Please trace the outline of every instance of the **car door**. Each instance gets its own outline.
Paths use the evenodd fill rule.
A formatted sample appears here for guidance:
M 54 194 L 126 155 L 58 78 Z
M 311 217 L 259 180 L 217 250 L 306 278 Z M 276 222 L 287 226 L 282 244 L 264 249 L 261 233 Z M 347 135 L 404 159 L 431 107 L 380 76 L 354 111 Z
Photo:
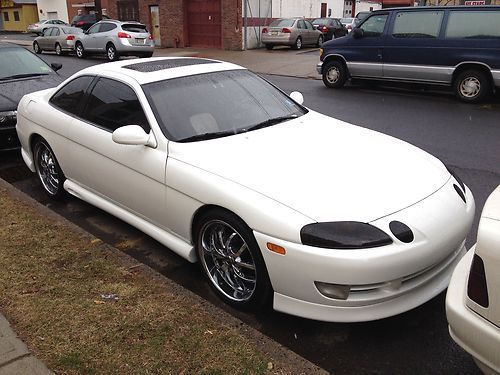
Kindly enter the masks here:
M 302 44 L 306 44 L 307 42 L 307 31 L 304 20 L 301 19 L 296 21 L 297 28 L 297 36 L 295 37 L 295 41 L 299 36 L 302 40 Z
M 90 88 L 85 105 L 80 117 L 73 122 L 68 136 L 71 151 L 71 178 L 77 183 L 85 187 L 113 204 L 161 226 L 165 219 L 165 193 L 166 151 L 147 146 L 138 146 L 118 144 L 112 140 L 112 132 L 120 127 L 128 125 L 139 125 L 148 133 L 153 133 L 138 96 L 132 87 L 123 82 L 108 78 L 98 78 Z
M 313 26 L 309 21 L 306 20 L 304 21 L 306 26 L 308 39 L 307 40 L 307 44 L 316 44 L 319 36 L 319 33 L 317 33 Z
M 61 33 L 61 31 L 59 27 L 53 27 L 49 38 L 48 39 L 48 49 L 51 50 L 55 50 L 55 45 Z
M 113 37 L 117 34 L 116 30 L 118 25 L 112 23 L 106 22 L 102 22 L 99 29 L 98 33 L 94 34 L 96 51 L 103 52 L 105 51 L 108 42 L 113 42 Z
M 84 36 L 81 38 L 83 43 L 84 49 L 90 51 L 96 51 L 97 49 L 97 40 L 100 27 L 101 23 L 96 23 L 88 29 Z
M 379 78 L 383 77 L 383 54 L 385 39 L 385 31 L 387 27 L 389 17 L 389 13 L 378 13 L 368 18 L 360 27 L 362 31 L 360 37 L 355 37 L 356 33 L 350 33 L 350 38 L 349 42 L 345 47 L 344 55 L 347 61 L 347 65 L 351 76 L 356 77 Z

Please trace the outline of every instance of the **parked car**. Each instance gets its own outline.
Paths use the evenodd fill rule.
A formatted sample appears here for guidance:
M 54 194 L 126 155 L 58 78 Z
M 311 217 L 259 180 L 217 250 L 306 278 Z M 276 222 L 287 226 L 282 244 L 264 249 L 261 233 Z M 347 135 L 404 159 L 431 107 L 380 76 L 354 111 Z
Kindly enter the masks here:
M 347 30 L 349 32 L 350 32 L 359 24 L 359 20 L 356 18 L 341 18 L 340 21 L 344 26 Z
M 446 310 L 450 333 L 455 342 L 471 355 L 480 369 L 486 374 L 500 374 L 500 295 L 498 291 L 500 287 L 500 186 L 498 186 L 488 199 L 483 209 L 479 224 L 476 244 L 462 259 L 453 273 L 446 297 Z
M 356 18 L 357 18 L 359 23 L 363 21 L 373 12 L 371 11 L 361 11 L 356 14 Z
M 83 33 L 82 29 L 66 26 L 54 26 L 44 30 L 43 35 L 36 38 L 33 43 L 33 49 L 35 53 L 39 54 L 45 51 L 55 51 L 57 55 L 62 55 L 67 52 L 74 51 L 75 47 L 75 40 L 76 36 Z
M 347 35 L 348 32 L 344 25 L 341 23 L 339 19 L 333 18 L 317 18 L 312 21 L 312 23 L 315 28 L 323 33 L 323 41 L 327 41 L 332 39 L 341 37 Z
M 372 79 L 442 85 L 451 86 L 460 100 L 467 102 L 478 102 L 493 91 L 493 87 L 500 87 L 500 10 L 499 6 L 452 6 L 446 7 L 419 7 L 386 9 L 374 12 L 347 37 L 333 40 L 323 44 L 317 69 L 322 76 L 324 84 L 331 88 L 341 88 L 348 78 Z
M 51 20 L 42 20 L 34 24 L 29 24 L 27 28 L 27 31 L 39 35 L 43 34 L 44 31 L 49 27 L 57 25 L 68 25 L 67 23 L 61 20 L 53 19 Z
M 315 45 L 320 46 L 323 41 L 323 33 L 320 31 L 315 29 L 310 22 L 302 18 L 287 18 L 274 20 L 269 26 L 262 29 L 262 35 L 261 40 L 267 49 L 271 50 L 275 46 L 282 45 L 286 45 L 290 46 L 294 49 L 301 49 L 303 45 Z
M 308 318 L 329 321 L 359 321 L 374 320 L 401 313 L 428 301 L 447 287 L 452 270 L 466 250 L 464 244 L 474 216 L 474 199 L 470 190 L 461 184 L 438 159 L 411 145 L 397 139 L 316 113 L 302 106 L 302 94 L 295 92 L 288 96 L 262 78 L 237 65 L 205 59 L 185 58 L 156 58 L 144 60 L 122 61 L 85 68 L 56 88 L 26 95 L 19 105 L 18 128 L 23 158 L 49 197 L 62 198 L 65 191 L 107 211 L 142 230 L 190 262 L 199 261 L 209 284 L 225 302 L 243 308 L 260 308 L 272 297 L 275 310 Z
M 35 55 L 24 48 L 16 45 L 0 42 L 0 150 L 18 149 L 20 145 L 17 136 L 15 127 L 17 120 L 17 107 L 20 100 L 25 94 L 35 91 L 56 86 L 63 81 L 56 72 L 63 65 L 59 64 L 53 64 L 49 66 Z
M 95 13 L 91 13 L 93 14 L 82 14 L 74 16 L 71 22 L 71 26 L 80 28 L 83 30 L 87 30 L 93 25 L 97 22 L 97 17 Z M 101 15 L 101 19 L 104 20 L 110 19 L 109 17 L 105 15 Z
M 132 21 L 125 21 L 107 20 L 98 22 L 82 34 L 77 35 L 75 41 L 75 50 L 78 58 L 83 58 L 88 54 L 105 54 L 109 61 L 118 60 L 120 56 L 131 55 L 141 57 L 151 57 L 154 50 L 154 41 L 146 26 L 138 22 Z

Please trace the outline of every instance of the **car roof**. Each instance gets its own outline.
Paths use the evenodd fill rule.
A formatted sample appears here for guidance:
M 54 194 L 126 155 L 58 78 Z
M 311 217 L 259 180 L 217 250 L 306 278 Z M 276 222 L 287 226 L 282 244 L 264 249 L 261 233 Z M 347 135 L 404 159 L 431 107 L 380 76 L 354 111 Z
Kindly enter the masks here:
M 164 80 L 213 72 L 233 70 L 246 70 L 242 67 L 231 63 L 216 60 L 188 57 L 156 57 L 154 58 L 125 60 L 92 66 L 85 69 L 81 70 L 79 75 L 93 75 L 114 77 L 120 76 L 128 80 L 134 80 L 140 84 L 145 84 Z
M 480 10 L 491 9 L 500 10 L 500 6 L 491 5 L 471 6 L 467 6 L 462 5 L 458 6 L 436 6 L 414 7 L 400 7 L 386 8 L 372 11 L 371 14 L 385 13 L 388 11 L 399 11 L 403 10 L 408 11 L 408 10 L 415 11 L 434 10 L 438 9 L 443 10 L 449 9 L 458 10 Z

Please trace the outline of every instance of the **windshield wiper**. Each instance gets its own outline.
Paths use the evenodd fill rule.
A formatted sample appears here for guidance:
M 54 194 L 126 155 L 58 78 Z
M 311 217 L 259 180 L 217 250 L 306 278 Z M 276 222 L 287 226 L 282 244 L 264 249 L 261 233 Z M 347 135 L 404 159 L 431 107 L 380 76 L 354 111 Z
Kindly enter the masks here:
M 289 115 L 272 118 L 269 119 L 242 130 L 242 132 L 246 132 L 255 130 L 263 128 L 283 122 L 287 120 L 295 119 L 299 117 L 297 114 L 292 114 L 294 115 Z
M 176 142 L 184 143 L 187 142 L 203 140 L 207 140 L 217 138 L 223 137 L 236 134 L 237 133 L 233 130 L 228 130 L 224 131 L 214 132 L 209 132 L 195 135 L 185 138 L 182 139 Z
M 47 75 L 50 73 L 28 73 L 24 74 L 19 74 L 0 78 L 0 80 L 8 80 L 12 79 L 25 78 L 41 76 Z

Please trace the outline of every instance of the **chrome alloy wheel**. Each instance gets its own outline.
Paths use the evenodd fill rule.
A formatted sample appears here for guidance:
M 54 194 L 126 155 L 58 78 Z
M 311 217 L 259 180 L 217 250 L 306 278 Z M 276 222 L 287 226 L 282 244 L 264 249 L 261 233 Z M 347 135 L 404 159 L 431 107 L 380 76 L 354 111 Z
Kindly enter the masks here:
M 248 245 L 240 234 L 231 226 L 225 222 L 220 220 L 212 220 L 205 223 L 201 230 L 199 239 L 202 252 L 201 261 L 204 269 L 213 285 L 226 297 L 231 300 L 238 302 L 243 302 L 247 301 L 251 298 L 255 291 L 257 283 L 257 274 L 255 261 Z
M 340 72 L 338 68 L 336 66 L 332 66 L 328 71 L 326 75 L 326 79 L 332 84 L 334 84 L 338 81 L 340 76 Z
M 109 61 L 114 61 L 116 56 L 116 51 L 114 46 L 111 45 L 107 47 L 107 56 Z
M 51 195 L 56 195 L 59 191 L 59 180 L 60 178 L 55 158 L 51 151 L 44 143 L 40 143 L 37 153 L 36 162 L 36 167 L 37 173 L 42 184 L 46 191 Z
M 481 82 L 475 77 L 471 76 L 464 79 L 460 82 L 460 86 L 459 88 L 462 95 L 467 98 L 472 98 L 478 95 L 480 91 L 481 87 Z
M 82 44 L 80 43 L 79 42 L 76 46 L 76 51 L 75 49 L 77 57 L 82 58 L 84 55 L 84 49 Z

